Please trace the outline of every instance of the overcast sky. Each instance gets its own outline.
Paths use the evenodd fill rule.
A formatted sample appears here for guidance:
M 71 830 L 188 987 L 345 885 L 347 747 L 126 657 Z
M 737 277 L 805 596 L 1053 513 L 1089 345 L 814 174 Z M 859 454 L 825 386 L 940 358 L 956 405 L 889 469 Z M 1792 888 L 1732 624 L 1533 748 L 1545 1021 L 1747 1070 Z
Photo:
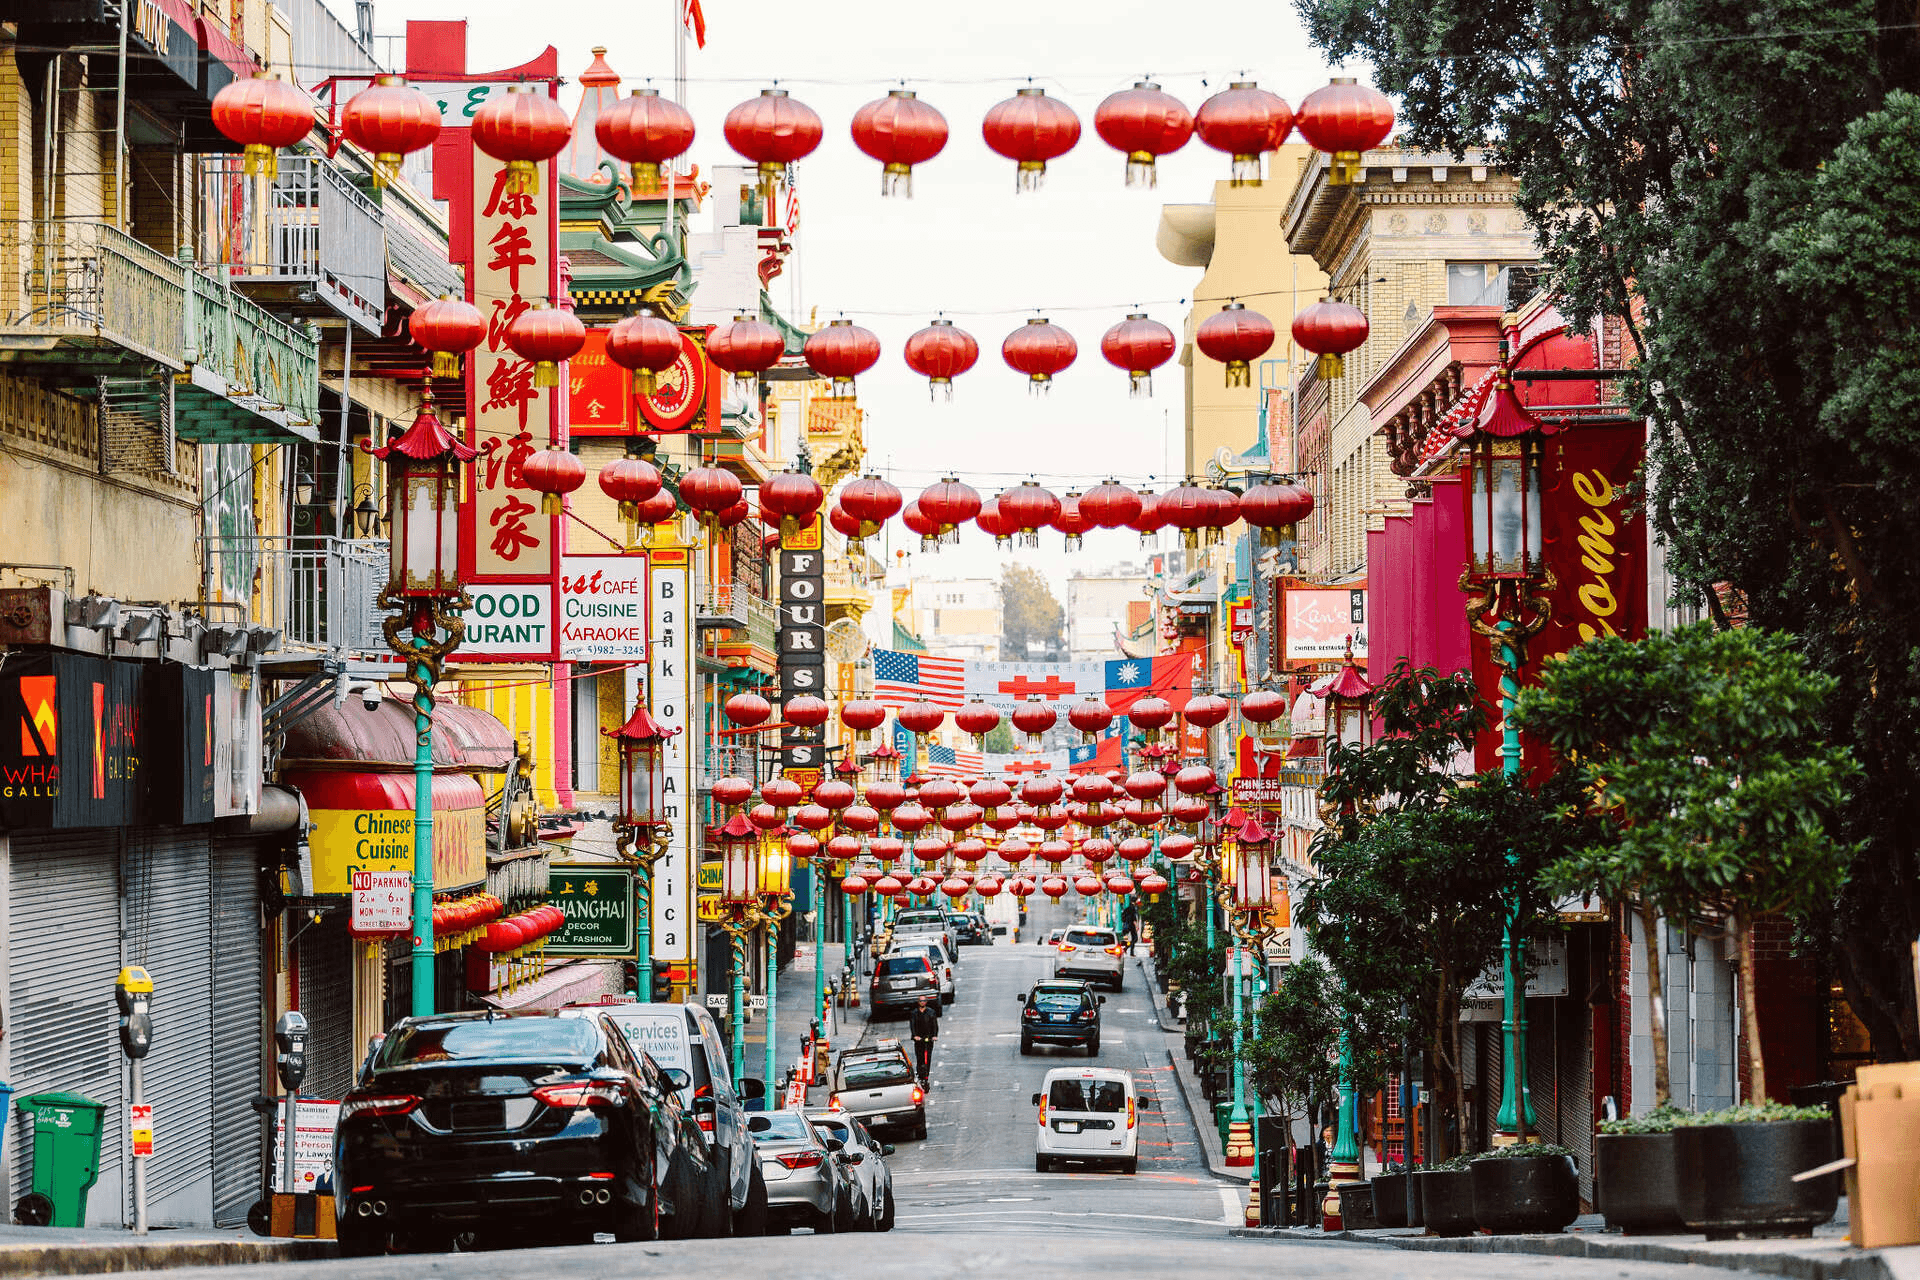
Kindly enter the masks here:
M 1208 201 L 1229 160 L 1196 140 L 1161 162 L 1157 189 L 1126 188 L 1123 157 L 1094 134 L 1091 115 L 1103 96 L 1149 74 L 1191 109 L 1233 79 L 1252 78 L 1295 105 L 1331 71 L 1305 40 L 1290 2 L 1125 3 L 1114 0 L 976 0 L 940 7 L 875 0 L 705 0 L 708 47 L 689 46 L 687 100 L 699 132 L 689 157 L 703 169 L 737 160 L 720 132 L 726 110 L 775 81 L 824 117 L 825 141 L 798 169 L 802 209 L 797 268 L 772 284 L 775 303 L 802 321 L 847 315 L 879 334 L 881 362 L 859 381 L 870 463 L 911 495 L 943 474 L 959 474 L 986 495 L 1033 475 L 1060 494 L 1113 474 L 1130 483 L 1166 484 L 1181 455 L 1183 371 L 1172 362 L 1155 376 L 1152 399 L 1129 399 L 1126 376 L 1099 356 L 1100 334 L 1129 310 L 1145 309 L 1178 332 L 1199 270 L 1170 265 L 1153 248 L 1161 204 Z M 670 94 L 675 0 L 606 5 L 570 0 L 379 0 L 375 30 L 398 36 L 408 18 L 467 18 L 470 70 L 520 64 L 553 42 L 563 76 L 577 78 L 599 44 L 629 90 L 649 81 Z M 881 198 L 879 165 L 854 148 L 847 129 L 855 109 L 902 82 L 946 115 L 952 135 L 944 153 L 915 171 L 913 199 Z M 1014 164 L 984 147 L 980 118 L 1029 79 L 1073 107 L 1084 125 L 1080 145 L 1050 166 L 1041 191 L 1015 195 Z M 979 340 L 982 356 L 947 404 L 930 403 L 926 383 L 901 362 L 904 339 L 942 311 Z M 1000 341 L 1037 309 L 1075 334 L 1080 357 L 1038 398 L 1000 357 Z M 1067 556 L 1056 532 L 1023 557 L 1059 583 L 1076 567 L 1091 571 L 1140 555 L 1137 534 L 1122 530 L 1089 536 L 1085 550 Z M 998 575 L 1001 561 L 986 536 L 970 529 L 962 546 L 916 559 L 916 576 Z M 351 28 L 351 0 L 328 0 Z M 398 65 L 398 43 L 381 42 L 382 57 Z M 579 95 L 571 83 L 561 97 L 571 111 Z M 917 538 L 896 534 L 893 546 L 917 546 Z

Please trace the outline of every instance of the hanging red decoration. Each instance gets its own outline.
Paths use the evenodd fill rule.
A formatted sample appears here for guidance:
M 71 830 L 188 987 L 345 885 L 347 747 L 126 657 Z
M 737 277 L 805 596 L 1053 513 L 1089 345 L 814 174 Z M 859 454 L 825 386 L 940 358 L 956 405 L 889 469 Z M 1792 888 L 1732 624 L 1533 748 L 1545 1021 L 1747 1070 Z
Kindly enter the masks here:
M 1191 765 L 1179 770 L 1174 779 L 1174 786 L 1185 797 L 1203 796 L 1210 792 L 1216 782 L 1216 776 L 1213 769 L 1204 765 Z
M 706 348 L 708 358 L 714 365 L 741 380 L 750 380 L 775 366 L 785 353 L 785 342 L 773 326 L 751 314 L 736 314 L 732 322 L 715 327 L 709 335 Z
M 871 368 L 879 358 L 881 347 L 876 335 L 847 318 L 833 319 L 827 327 L 807 336 L 803 351 L 806 362 L 815 372 L 831 379 L 831 395 L 835 398 L 850 398 L 855 394 L 855 377 Z
M 1143 80 L 1104 99 L 1095 111 L 1094 124 L 1099 137 L 1127 156 L 1126 186 L 1156 186 L 1156 158 L 1180 150 L 1192 136 L 1195 121 L 1184 105 L 1153 82 Z
M 570 310 L 538 304 L 516 316 L 504 332 L 505 343 L 517 356 L 534 363 L 534 386 L 539 387 L 556 387 L 560 385 L 559 366 L 578 352 L 586 342 L 585 326 Z
M 1043 810 L 1058 803 L 1064 794 L 1065 786 L 1062 780 L 1049 774 L 1042 774 L 1028 779 L 1022 784 L 1021 799 L 1024 804 Z
M 720 529 L 729 530 L 741 524 L 752 515 L 752 506 L 743 495 L 731 505 L 725 508 L 712 518 L 714 525 Z
M 1309 517 L 1314 509 L 1314 500 L 1311 491 L 1300 485 L 1288 483 L 1266 483 L 1249 488 L 1240 498 L 1240 516 L 1251 526 L 1259 530 L 1261 546 L 1270 546 L 1296 539 L 1296 523 Z
M 633 166 L 633 188 L 636 194 L 653 194 L 661 190 L 661 166 L 687 152 L 695 138 L 694 120 L 684 107 L 671 99 L 661 97 L 655 88 L 641 88 L 611 106 L 595 120 L 595 137 L 603 151 Z
M 950 475 L 924 490 L 916 501 L 922 516 L 936 526 L 938 540 L 956 544 L 959 540 L 958 526 L 973 520 L 979 514 L 982 504 L 978 491 Z
M 880 703 L 866 698 L 843 703 L 840 715 L 843 724 L 865 738 L 884 723 L 887 709 Z
M 912 196 L 912 167 L 936 157 L 948 142 L 949 132 L 945 116 L 907 89 L 894 89 L 885 97 L 865 104 L 855 114 L 851 123 L 852 138 L 859 150 L 883 164 L 882 196 Z
M 313 130 L 316 120 L 313 102 L 296 87 L 268 72 L 256 71 L 249 79 L 234 81 L 219 91 L 211 105 L 212 122 L 224 136 L 244 148 L 244 172 L 271 180 L 277 176 L 277 151 L 303 141 Z
M 898 723 L 912 733 L 924 735 L 934 732 L 944 723 L 946 712 L 936 704 L 922 701 L 910 704 L 898 710 L 896 716 Z M 870 797 L 873 789 L 869 788 Z
M 1124 713 L 1132 726 L 1148 735 L 1149 739 L 1172 720 L 1175 711 L 1165 699 L 1150 696 L 1138 699 Z
M 1101 351 L 1109 363 L 1128 372 L 1130 379 L 1130 395 L 1137 397 L 1151 395 L 1151 373 L 1169 360 L 1178 348 L 1175 336 L 1167 326 L 1150 318 L 1146 313 L 1130 313 L 1125 319 L 1109 328 L 1101 340 Z
M 939 523 L 925 513 L 917 500 L 906 504 L 901 515 L 902 522 L 908 530 L 920 536 L 922 550 L 930 552 L 937 550 L 942 537 Z
M 1080 494 L 1069 493 L 1060 499 L 1060 510 L 1051 524 L 1064 534 L 1064 549 L 1069 552 L 1079 550 L 1082 544 L 1083 535 L 1094 526 L 1082 511 Z
M 1170 526 L 1181 531 L 1184 545 L 1189 549 L 1198 549 L 1213 512 L 1213 501 L 1205 488 L 1191 483 L 1186 483 L 1158 497 L 1156 505 L 1157 513 Z
M 1288 713 L 1287 699 L 1281 694 L 1267 690 L 1249 691 L 1241 700 L 1240 712 L 1243 719 L 1257 725 L 1265 725 Z
M 1350 183 L 1360 167 L 1362 153 L 1382 143 L 1392 131 L 1395 115 L 1390 101 L 1374 87 L 1359 85 L 1352 77 L 1334 77 L 1329 85 L 1313 91 L 1301 103 L 1294 122 L 1302 137 L 1317 150 L 1329 153 L 1328 184 L 1343 185 Z
M 729 721 L 736 726 L 744 728 L 756 727 L 767 722 L 772 713 L 771 705 L 766 699 L 752 692 L 740 692 L 729 697 L 723 705 L 723 711 Z
M 969 798 L 973 804 L 981 808 L 984 815 L 991 815 L 997 808 L 1010 804 L 1012 800 L 1011 788 L 1003 781 L 996 778 L 985 778 L 973 782 L 968 789 Z
M 843 877 L 840 885 L 841 891 L 849 896 L 858 897 L 866 893 L 870 887 L 868 882 L 860 873 L 854 872 Z
M 840 494 L 840 504 L 863 524 L 863 536 L 872 536 L 884 522 L 900 512 L 904 503 L 900 490 L 890 482 L 878 476 L 869 474 L 849 483 Z
M 912 370 L 929 379 L 930 397 L 950 400 L 952 396 L 952 379 L 972 368 L 979 355 L 978 343 L 972 336 L 946 319 L 935 319 L 911 336 L 904 347 L 904 360 Z
M 664 487 L 648 498 L 637 501 L 634 505 L 634 523 L 636 527 L 653 527 L 673 518 L 679 509 L 673 494 Z
M 1227 699 L 1216 694 L 1202 694 L 1191 697 L 1182 712 L 1182 717 L 1189 726 L 1205 730 L 1224 722 L 1231 713 L 1231 704 Z
M 812 796 L 814 802 L 829 810 L 837 813 L 846 809 L 858 798 L 852 785 L 842 780 L 829 778 L 815 785 Z
M 1302 348 L 1317 355 L 1315 369 L 1321 379 L 1330 380 L 1344 375 L 1344 355 L 1361 346 L 1369 336 L 1370 326 L 1365 314 L 1351 303 L 1324 298 L 1297 312 L 1290 329 L 1295 342 Z
M 834 824 L 834 816 L 831 811 L 817 804 L 807 804 L 796 810 L 792 816 L 792 824 L 808 832 L 823 831 Z M 818 851 L 817 841 L 807 855 Z M 794 852 L 790 841 L 789 852 Z
M 1002 713 L 976 698 L 954 713 L 955 726 L 974 737 L 977 748 L 984 750 L 984 737 L 1001 724 Z
M 1194 337 L 1195 345 L 1208 357 L 1225 364 L 1225 386 L 1247 386 L 1251 384 L 1251 362 L 1264 356 L 1275 340 L 1275 331 L 1270 319 L 1238 302 L 1231 302 L 1197 326 Z
M 1025 745 L 1028 750 L 1036 751 L 1040 749 L 1042 735 L 1054 727 L 1057 720 L 1057 714 L 1053 707 L 1040 699 L 1038 695 L 1029 695 L 1029 699 L 1014 709 L 1011 719 L 1013 727 L 1026 737 Z
M 1082 733 L 1084 742 L 1090 744 L 1111 725 L 1115 712 L 1102 700 L 1091 695 L 1069 709 L 1068 718 L 1070 724 Z
M 1215 484 L 1206 488 L 1210 509 L 1204 524 L 1208 544 L 1213 545 L 1221 541 L 1224 532 L 1239 520 L 1239 496 L 1231 490 Z
M 1013 530 L 1019 542 L 1028 547 L 1038 547 L 1038 529 L 1050 526 L 1058 515 L 1060 508 L 1059 499 L 1047 489 L 1030 480 L 999 494 L 1000 513 Z
M 1183 795 L 1173 801 L 1168 810 L 1168 815 L 1173 821 L 1190 826 L 1196 825 L 1206 820 L 1210 816 L 1212 807 L 1207 795 Z M 1208 787 L 1210 792 L 1213 787 L 1213 783 L 1210 779 Z
M 996 546 L 1004 548 L 1010 545 L 1012 536 L 1015 531 L 1001 510 L 998 498 L 989 498 L 984 501 L 974 521 L 977 527 L 994 538 Z
M 905 788 L 896 782 L 882 780 L 871 783 L 865 788 L 864 795 L 867 804 L 879 811 L 889 812 L 905 801 L 906 797 Z
M 1089 490 L 1080 498 L 1080 510 L 1094 527 L 1111 529 L 1122 527 L 1139 514 L 1141 507 L 1141 496 L 1132 490 L 1109 479 Z
M 1260 185 L 1262 153 L 1279 148 L 1293 128 L 1294 114 L 1283 99 L 1249 81 L 1241 81 L 1208 98 L 1195 113 L 1195 128 L 1203 143 L 1232 157 L 1231 186 Z
M 609 331 L 606 341 L 607 356 L 615 364 L 633 371 L 635 393 L 643 398 L 655 392 L 657 374 L 673 366 L 682 352 L 681 336 L 677 328 L 659 317 L 648 315 L 634 315 L 621 320 Z
M 865 804 L 852 804 L 840 813 L 840 824 L 851 832 L 871 833 L 878 829 L 880 817 L 877 811 Z
M 736 152 L 756 165 L 761 180 L 762 194 L 770 207 L 774 183 L 782 177 L 786 167 L 810 154 L 822 140 L 823 126 L 817 112 L 789 96 L 785 89 L 770 88 L 729 111 L 723 123 L 723 135 Z
M 849 554 L 857 554 L 864 550 L 860 531 L 862 526 L 860 521 L 845 511 L 837 500 L 829 505 L 826 518 L 829 526 L 847 540 Z
M 540 504 L 542 513 L 549 516 L 560 515 L 563 509 L 563 496 L 579 488 L 586 479 L 585 465 L 579 458 L 568 450 L 551 447 L 536 451 L 526 457 L 521 464 L 522 477 L 527 486 L 542 495 Z
M 1037 190 L 1043 181 L 1047 162 L 1068 152 L 1079 140 L 1082 124 L 1068 105 L 1047 96 L 1042 88 L 1028 87 L 1017 90 L 1015 96 L 990 107 L 983 120 L 983 138 L 991 150 L 1017 162 L 1016 191 Z
M 753 794 L 753 784 L 749 779 L 742 777 L 724 777 L 714 781 L 711 790 L 715 802 L 729 808 L 736 807 L 746 802 Z M 771 708 L 766 710 L 770 714 Z
M 413 312 L 409 320 L 409 333 L 415 343 L 431 355 L 431 375 L 440 378 L 458 378 L 461 372 L 461 355 L 476 348 L 487 335 L 487 321 L 478 308 L 462 299 L 444 297 L 428 302 Z
M 770 526 L 777 525 L 783 538 L 794 538 L 814 519 L 825 499 L 824 491 L 813 476 L 800 472 L 784 471 L 771 476 L 759 487 L 759 502 L 763 521 Z
M 1141 492 L 1138 496 L 1140 504 L 1139 511 L 1125 522 L 1127 526 L 1141 534 L 1140 544 L 1143 549 L 1153 548 L 1157 543 L 1157 532 L 1170 523 L 1161 501 L 1162 495 Z
M 617 503 L 620 517 L 631 524 L 637 521 L 636 504 L 662 492 L 663 481 L 658 468 L 638 457 L 626 456 L 604 465 L 598 475 L 598 484 L 603 492 Z
M 1162 836 L 1160 844 L 1160 853 L 1170 861 L 1177 862 L 1184 861 L 1192 857 L 1196 850 L 1197 842 L 1190 836 L 1178 833 Z
M 507 176 L 504 187 L 505 194 L 538 194 L 541 188 L 539 165 L 551 159 L 565 148 L 571 136 L 571 121 L 543 84 L 513 84 L 506 93 L 493 96 L 474 113 L 469 126 L 473 144 L 489 157 L 506 162 Z
M 776 776 L 763 783 L 761 789 L 762 800 L 784 810 L 800 803 L 804 798 L 804 789 L 798 781 L 782 776 Z
M 1071 334 L 1043 317 L 1029 318 L 1023 327 L 1014 331 L 1004 340 L 1002 350 L 1004 360 L 1010 367 L 1028 376 L 1031 391 L 1036 394 L 1044 393 L 1050 384 L 1052 377 L 1072 364 L 1077 355 L 1077 345 Z
M 823 699 L 814 695 L 802 694 L 785 700 L 782 707 L 783 718 L 789 723 L 808 728 L 814 728 L 825 724 L 832 714 L 829 704 Z
M 738 477 L 720 468 L 704 465 L 689 469 L 679 480 L 679 497 L 695 515 L 703 527 L 711 531 L 717 517 L 743 501 L 743 487 Z
M 376 77 L 373 84 L 351 96 L 340 117 L 341 131 L 350 142 L 373 155 L 373 185 L 379 190 L 398 177 L 405 156 L 431 145 L 442 129 L 441 115 L 434 101 L 395 74 Z

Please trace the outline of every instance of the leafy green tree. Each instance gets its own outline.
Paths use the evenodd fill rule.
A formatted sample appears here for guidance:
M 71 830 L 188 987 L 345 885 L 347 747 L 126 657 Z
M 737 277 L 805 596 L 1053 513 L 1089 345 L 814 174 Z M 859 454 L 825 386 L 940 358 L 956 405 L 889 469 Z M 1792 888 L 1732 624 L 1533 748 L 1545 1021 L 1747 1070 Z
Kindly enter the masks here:
M 1523 690 L 1514 719 L 1573 764 L 1588 809 L 1608 821 L 1603 836 L 1555 861 L 1547 878 L 1562 891 L 1596 890 L 1610 898 L 1638 897 L 1648 945 L 1650 994 L 1660 1021 L 1655 1028 L 1656 1104 L 1669 1101 L 1663 1007 L 1660 1001 L 1656 913 L 1679 917 L 1711 911 L 1723 913 L 1736 954 L 1753 1095 L 1767 1097 L 1750 934 L 1755 918 L 1776 912 L 1799 916 L 1833 899 L 1851 853 L 1830 830 L 1857 770 L 1846 747 L 1819 741 L 1822 702 L 1832 694 L 1833 679 L 1810 670 L 1788 636 L 1745 629 L 1718 631 L 1704 624 L 1631 642 L 1614 636 L 1589 641 L 1544 667 L 1538 688 Z
M 1732 602 L 1757 626 L 1789 632 L 1813 666 L 1831 678 L 1820 736 L 1851 746 L 1863 771 L 1840 829 L 1854 856 L 1845 884 L 1813 922 L 1827 931 L 1847 994 L 1883 1058 L 1920 1057 L 1910 940 L 1920 933 L 1920 827 L 1910 795 L 1920 767 L 1920 609 L 1920 504 L 1911 500 L 1920 466 L 1920 228 L 1920 32 L 1910 0 L 1516 0 L 1297 0 L 1312 39 L 1332 57 L 1370 60 L 1381 88 L 1398 97 L 1405 141 L 1447 154 L 1485 145 L 1514 177 L 1565 315 L 1612 318 L 1625 332 L 1629 398 L 1651 421 L 1648 510 L 1680 589 L 1726 624 Z
M 1258 1007 L 1246 1046 L 1250 1080 L 1257 1093 L 1275 1103 L 1284 1118 L 1312 1117 L 1314 1107 L 1330 1095 L 1335 1071 L 1328 1058 L 1338 1045 L 1341 994 L 1339 984 L 1321 959 L 1310 955 L 1283 969 L 1281 978 Z
M 1046 577 L 1032 567 L 1015 564 L 1004 568 L 1001 583 L 1002 627 L 1001 658 L 1008 661 L 1039 660 L 1060 649 L 1064 638 L 1064 609 L 1054 595 Z
M 1015 748 L 1011 726 L 1004 718 L 988 733 L 984 736 L 983 748 L 986 752 L 1001 753 L 1012 753 Z

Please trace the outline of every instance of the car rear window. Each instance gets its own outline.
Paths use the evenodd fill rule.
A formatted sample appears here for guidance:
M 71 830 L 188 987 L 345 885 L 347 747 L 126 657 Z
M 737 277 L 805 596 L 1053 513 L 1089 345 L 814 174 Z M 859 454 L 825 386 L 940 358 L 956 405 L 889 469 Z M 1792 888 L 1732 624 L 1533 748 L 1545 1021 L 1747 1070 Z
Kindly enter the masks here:
M 876 1088 L 889 1085 L 910 1083 L 916 1078 L 912 1066 L 898 1058 L 879 1058 L 846 1062 L 841 1065 L 843 1088 Z
M 895 920 L 896 929 L 907 926 L 916 925 L 927 925 L 940 926 L 944 925 L 944 917 L 942 913 L 931 911 L 925 912 L 903 912 Z
M 601 1053 L 600 1035 L 593 1022 L 574 1017 L 536 1018 L 523 1017 L 424 1023 L 405 1027 L 385 1037 L 375 1069 L 383 1069 L 472 1060 L 499 1060 L 564 1063 L 589 1063 Z
M 1055 1011 L 1067 1011 L 1078 1010 L 1083 1006 L 1085 998 L 1083 994 L 1064 990 L 1039 990 L 1030 997 L 1030 1004 L 1044 1010 Z
M 881 960 L 879 970 L 880 974 L 889 976 L 924 975 L 931 972 L 931 967 L 925 955 L 888 956 Z
M 1060 1110 L 1107 1113 L 1124 1111 L 1126 1104 L 1126 1086 L 1122 1081 L 1094 1079 L 1058 1079 L 1049 1087 L 1048 1100 L 1050 1106 Z
M 1077 946 L 1095 946 L 1104 947 L 1114 945 L 1115 935 L 1107 931 L 1071 930 L 1066 935 L 1066 941 Z
M 790 1112 L 756 1113 L 749 1118 L 749 1131 L 769 1140 L 807 1140 L 814 1136 L 807 1122 L 801 1115 Z

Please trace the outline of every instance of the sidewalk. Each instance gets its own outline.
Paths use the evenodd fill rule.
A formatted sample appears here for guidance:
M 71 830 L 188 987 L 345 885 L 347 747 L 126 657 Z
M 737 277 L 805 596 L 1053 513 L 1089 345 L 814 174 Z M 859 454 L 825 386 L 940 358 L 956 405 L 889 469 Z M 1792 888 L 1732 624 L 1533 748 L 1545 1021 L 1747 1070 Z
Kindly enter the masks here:
M 779 1076 L 799 1060 L 802 1040 L 817 1012 L 814 1006 L 814 942 L 804 941 L 797 944 L 794 961 L 778 974 L 775 1027 L 778 1073 L 768 1083 L 770 1095 L 776 1090 Z M 833 1054 L 855 1043 L 865 1023 L 862 1011 L 836 1009 L 824 1029 Z M 766 1025 L 764 1010 L 756 1010 L 744 1034 L 746 1071 L 748 1078 L 759 1078 L 764 1074 Z M 837 983 L 844 960 L 844 944 L 837 942 L 826 943 L 827 983 Z M 815 1086 L 808 1101 L 823 1103 L 826 1095 L 823 1086 Z
M 298 1261 L 335 1257 L 333 1241 L 263 1239 L 245 1231 L 155 1230 L 141 1238 L 122 1228 L 43 1228 L 0 1225 L 0 1276 L 64 1274 L 96 1274 L 176 1268 Z
M 1152 958 L 1150 954 L 1135 957 L 1141 983 L 1147 993 L 1159 1028 L 1164 1033 L 1167 1058 L 1177 1080 L 1190 1118 L 1199 1138 L 1209 1168 L 1218 1177 L 1243 1184 L 1250 1182 L 1252 1169 L 1230 1168 L 1226 1163 L 1210 1105 L 1206 1101 L 1196 1074 L 1185 1055 L 1184 1033 L 1162 996 L 1154 976 Z
M 1604 1231 L 1601 1217 L 1586 1214 L 1561 1235 L 1429 1237 L 1416 1228 L 1324 1233 L 1312 1228 L 1231 1228 L 1230 1235 L 1281 1240 L 1339 1241 L 1416 1251 L 1582 1257 L 1605 1261 L 1689 1264 L 1789 1277 L 1793 1280 L 1920 1280 L 1920 1246 L 1867 1250 L 1856 1250 L 1845 1241 L 1845 1226 L 1837 1223 L 1816 1229 L 1812 1239 L 1708 1241 L 1701 1235 L 1626 1236 Z

